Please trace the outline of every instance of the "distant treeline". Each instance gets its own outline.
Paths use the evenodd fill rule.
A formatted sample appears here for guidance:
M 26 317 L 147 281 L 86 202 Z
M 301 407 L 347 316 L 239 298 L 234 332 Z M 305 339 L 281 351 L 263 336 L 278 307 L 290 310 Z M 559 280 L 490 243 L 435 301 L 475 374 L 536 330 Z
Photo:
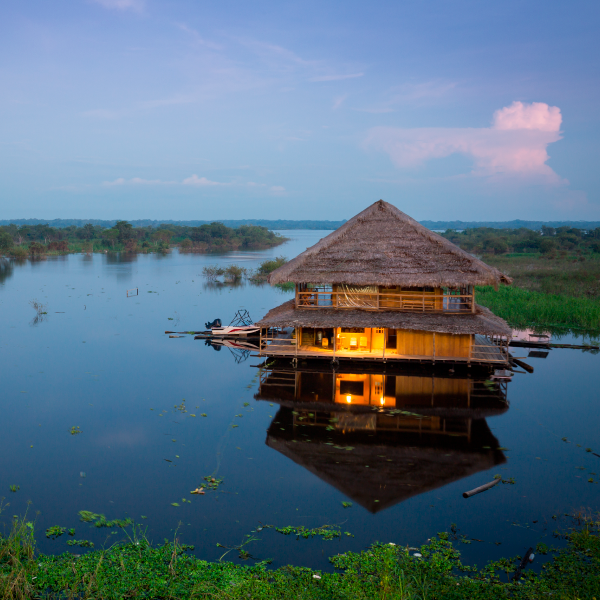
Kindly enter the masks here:
M 458 230 L 484 228 L 503 229 L 510 229 L 517 230 L 522 228 L 534 230 L 540 230 L 544 227 L 557 228 L 564 227 L 588 230 L 595 229 L 600 227 L 600 221 L 527 221 L 518 220 L 506 221 L 472 222 L 458 221 L 432 221 L 428 220 L 419 222 L 424 226 L 432 230 L 447 230 L 449 229 Z
M 134 252 L 167 251 L 172 244 L 178 244 L 183 252 L 201 252 L 226 251 L 241 249 L 260 249 L 273 247 L 282 243 L 287 239 L 262 226 L 250 225 L 243 225 L 235 229 L 218 222 L 193 227 L 162 224 L 157 227 L 134 227 L 128 221 L 117 221 L 113 227 L 106 228 L 88 222 L 81 227 L 71 225 L 60 228 L 46 224 L 22 225 L 13 224 L 0 226 L 0 255 L 5 254 L 20 258 L 41 255 L 51 252 L 57 253 L 105 251 L 127 251 Z
M 539 231 L 528 229 L 523 227 L 518 229 L 499 229 L 483 227 L 466 229 L 461 232 L 450 229 L 444 232 L 443 236 L 468 252 L 478 254 L 504 254 L 509 252 L 520 253 L 539 253 L 553 256 L 559 253 L 577 252 L 581 253 L 586 252 L 600 253 L 600 226 L 593 229 L 585 229 L 565 226 L 556 228 L 543 225 Z
M 253 225 L 265 227 L 271 230 L 291 230 L 295 229 L 334 230 L 344 224 L 346 220 L 335 221 L 323 220 L 279 220 L 257 219 L 229 220 L 158 220 L 140 219 L 127 221 L 135 228 L 157 228 L 163 225 L 171 226 L 196 227 L 214 222 L 219 222 L 230 228 L 238 228 L 245 225 Z M 484 227 L 496 229 L 525 229 L 540 230 L 544 226 L 553 228 L 566 227 L 587 230 L 595 229 L 600 226 L 600 221 L 527 221 L 523 220 L 503 221 L 480 221 L 476 222 L 458 221 L 434 221 L 426 220 L 419 223 L 432 230 L 445 230 L 450 229 L 459 230 L 480 228 Z M 36 219 L 13 219 L 11 220 L 0 220 L 0 225 L 48 225 L 54 228 L 81 227 L 87 224 L 104 228 L 113 228 L 119 220 L 77 219 L 56 219 L 52 220 Z
M 228 227 L 236 229 L 245 226 L 252 225 L 264 227 L 270 230 L 305 229 L 320 230 L 333 230 L 338 228 L 346 222 L 345 220 L 339 221 L 315 220 L 274 220 L 254 219 L 232 220 L 190 220 L 186 221 L 166 220 L 148 220 L 141 219 L 127 221 L 135 228 L 157 228 L 164 226 L 196 227 L 214 222 L 218 222 Z M 119 220 L 77 219 L 56 219 L 52 220 L 36 219 L 13 219 L 11 220 L 0 220 L 0 226 L 13 224 L 33 226 L 42 225 L 48 225 L 53 228 L 82 227 L 87 224 L 104 228 L 113 228 Z

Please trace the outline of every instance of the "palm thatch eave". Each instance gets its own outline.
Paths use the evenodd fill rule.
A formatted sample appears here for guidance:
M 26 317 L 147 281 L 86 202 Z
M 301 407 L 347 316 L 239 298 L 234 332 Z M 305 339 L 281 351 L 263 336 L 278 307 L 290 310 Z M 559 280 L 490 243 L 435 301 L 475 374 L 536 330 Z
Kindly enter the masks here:
M 492 285 L 496 287 L 501 283 L 509 284 L 513 281 L 501 272 L 466 252 L 436 233 L 431 231 L 392 205 L 381 200 L 367 208 L 313 246 L 269 275 L 268 280 L 271 284 L 290 282 L 297 284 L 304 283 L 395 286 L 408 287 L 449 287 L 454 288 L 471 285 Z

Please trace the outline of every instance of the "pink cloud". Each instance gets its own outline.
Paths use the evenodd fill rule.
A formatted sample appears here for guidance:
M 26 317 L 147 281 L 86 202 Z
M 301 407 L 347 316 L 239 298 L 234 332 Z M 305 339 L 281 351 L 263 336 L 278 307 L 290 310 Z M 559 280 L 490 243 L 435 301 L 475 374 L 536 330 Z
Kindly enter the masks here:
M 562 121 L 562 116 L 558 107 L 551 107 L 544 103 L 536 102 L 526 105 L 519 101 L 515 101 L 509 106 L 498 110 L 494 113 L 493 128 L 500 130 L 506 130 L 525 129 L 556 132 L 559 132 Z
M 405 129 L 389 127 L 375 127 L 370 130 L 365 145 L 387 152 L 396 167 L 413 168 L 421 165 L 430 159 L 447 157 L 455 153 L 467 155 L 473 159 L 472 175 L 483 176 L 523 177 L 543 183 L 556 184 L 566 183 L 546 163 L 549 158 L 546 146 L 561 139 L 560 128 L 562 119 L 559 107 L 551 107 L 544 103 L 523 104 L 519 101 L 494 113 L 492 126 L 488 128 L 425 128 Z

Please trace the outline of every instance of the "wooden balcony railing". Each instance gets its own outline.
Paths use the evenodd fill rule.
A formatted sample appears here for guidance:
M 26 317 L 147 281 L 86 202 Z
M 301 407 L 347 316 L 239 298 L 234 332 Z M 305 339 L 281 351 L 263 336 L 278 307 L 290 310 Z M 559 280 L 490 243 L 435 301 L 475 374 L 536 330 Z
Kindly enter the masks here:
M 296 307 L 311 309 L 326 308 L 376 310 L 388 310 L 418 312 L 436 312 L 469 313 L 474 312 L 474 294 L 450 294 L 426 292 L 402 292 L 392 293 L 388 292 L 350 293 L 343 291 L 337 291 L 312 289 L 308 291 L 298 291 L 296 295 Z

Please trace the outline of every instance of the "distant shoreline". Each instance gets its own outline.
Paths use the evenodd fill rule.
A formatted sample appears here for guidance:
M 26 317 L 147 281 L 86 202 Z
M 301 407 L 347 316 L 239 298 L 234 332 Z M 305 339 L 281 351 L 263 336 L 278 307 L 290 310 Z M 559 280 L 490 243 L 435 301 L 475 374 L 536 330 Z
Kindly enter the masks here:
M 144 227 L 157 227 L 162 224 L 194 227 L 215 222 L 219 222 L 228 227 L 235 228 L 245 225 L 254 225 L 266 227 L 271 230 L 334 230 L 345 224 L 345 220 L 336 221 L 322 220 L 285 220 L 251 219 L 234 220 L 226 219 L 200 220 L 159 220 L 139 219 L 129 221 L 135 228 Z M 419 223 L 432 230 L 444 230 L 451 229 L 460 230 L 484 227 L 499 229 L 513 229 L 524 228 L 536 230 L 540 230 L 543 226 L 556 228 L 565 226 L 588 230 L 600 227 L 600 221 L 538 221 L 517 219 L 510 221 L 438 221 L 424 220 Z M 111 220 L 87 219 L 6 219 L 0 221 L 0 226 L 13 224 L 18 225 L 36 225 L 45 224 L 57 228 L 63 228 L 75 225 L 80 227 L 88 223 L 97 226 L 111 228 L 117 223 L 117 219 Z

